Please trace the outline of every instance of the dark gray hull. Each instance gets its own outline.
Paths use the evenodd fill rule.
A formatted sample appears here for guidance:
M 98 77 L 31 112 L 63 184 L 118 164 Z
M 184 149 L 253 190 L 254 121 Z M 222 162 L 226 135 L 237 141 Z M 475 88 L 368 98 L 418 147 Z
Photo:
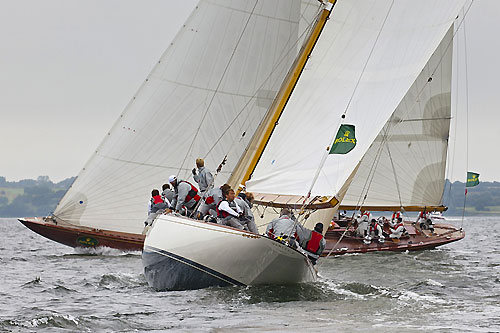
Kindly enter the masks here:
M 211 269 L 182 257 L 173 254 L 163 250 L 149 247 L 145 247 L 142 255 L 142 259 L 144 268 L 144 274 L 150 286 L 159 291 L 166 290 L 185 290 L 200 289 L 215 286 L 221 287 L 235 285 L 245 285 Z

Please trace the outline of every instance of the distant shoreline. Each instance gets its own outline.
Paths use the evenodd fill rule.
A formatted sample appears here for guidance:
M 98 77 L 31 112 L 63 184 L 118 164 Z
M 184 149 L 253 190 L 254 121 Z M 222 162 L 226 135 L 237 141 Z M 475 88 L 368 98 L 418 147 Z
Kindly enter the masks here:
M 0 176 L 0 218 L 17 218 L 13 216 L 29 217 L 50 215 L 55 209 L 59 202 L 76 178 L 72 177 L 56 183 L 52 182 L 48 176 L 40 176 L 36 179 L 25 179 L 18 181 L 8 182 L 5 177 Z M 481 182 L 478 186 L 469 188 L 468 189 L 465 211 L 465 216 L 471 217 L 475 216 L 479 217 L 500 216 L 500 182 L 495 181 L 493 182 Z M 451 183 L 447 180 L 445 186 L 445 192 L 443 198 L 443 204 L 448 207 L 447 211 L 442 214 L 446 217 L 462 217 L 464 201 L 465 184 L 458 181 Z M 410 217 L 417 213 L 407 213 Z

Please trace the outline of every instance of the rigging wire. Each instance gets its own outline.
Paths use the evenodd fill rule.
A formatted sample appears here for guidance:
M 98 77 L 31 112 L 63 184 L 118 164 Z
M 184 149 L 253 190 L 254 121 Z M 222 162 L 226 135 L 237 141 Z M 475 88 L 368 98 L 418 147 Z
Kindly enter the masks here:
M 219 137 L 209 149 L 205 155 L 206 157 L 214 149 L 230 128 L 238 119 L 243 112 L 249 105 L 257 96 L 259 90 L 262 89 L 267 82 L 276 71 L 279 66 L 284 62 L 287 57 L 283 56 L 275 66 L 275 69 L 273 69 L 256 91 L 236 115 Z M 300 40 L 311 30 L 314 19 L 313 22 L 309 23 L 307 27 L 300 35 L 285 54 L 285 55 L 289 55 L 291 52 L 297 45 Z M 244 121 L 248 118 L 249 114 L 247 114 L 247 118 Z M 289 73 L 292 68 L 287 72 Z M 264 120 L 262 118 L 261 122 Z
M 361 208 L 367 196 L 369 188 L 373 179 L 373 175 L 370 177 L 374 164 L 378 164 L 380 158 L 381 148 L 385 143 L 383 142 L 388 140 L 388 137 L 384 136 L 384 139 L 380 146 L 373 163 L 363 189 L 358 200 L 357 210 Z M 453 33 L 453 36 L 441 56 L 437 65 L 432 73 L 429 77 L 431 78 L 436 72 L 441 65 L 442 61 L 454 38 L 456 33 L 459 31 L 457 27 L 457 31 Z M 433 79 L 427 81 L 427 82 L 417 95 L 415 98 L 414 105 L 410 108 L 407 109 L 406 116 L 408 115 L 409 111 L 413 109 L 417 103 L 420 96 L 424 90 L 424 89 Z M 347 232 L 348 228 L 346 229 L 332 249 L 331 249 L 326 257 L 330 256 L 333 251 L 343 238 Z M 466 16 L 472 5 L 472 1 L 459 24 L 459 28 L 463 23 L 465 29 L 465 25 L 464 21 Z M 467 104 L 468 104 L 468 89 L 467 84 L 466 86 Z M 363 202 L 362 200 L 361 206 L 359 205 L 361 197 L 363 197 Z M 466 105 L 467 113 L 467 119 L 468 117 L 468 105 Z M 365 189 L 367 190 L 365 195 L 363 195 Z M 403 122 L 402 118 L 398 123 Z M 370 179 L 368 186 L 367 185 L 368 179 Z M 465 200 L 464 202 L 464 211 L 465 209 Z M 467 135 L 467 143 L 468 141 L 468 133 Z M 466 66 L 466 73 L 467 71 L 467 64 Z M 467 120 L 467 127 L 468 125 L 468 118 Z M 468 153 L 468 147 L 467 149 L 467 155 Z M 467 79 L 466 77 L 466 82 L 468 82 Z M 347 107 L 345 113 L 347 112 Z M 348 227 L 351 225 L 349 223 Z M 354 91 L 352 95 L 354 95 Z M 392 137 L 393 133 L 390 137 Z M 462 223 L 463 225 L 463 218 Z M 354 212 L 353 215 L 354 218 Z
M 388 10 L 381 27 L 373 44 L 369 54 L 356 84 L 354 88 L 350 98 L 342 115 L 341 116 L 341 120 L 337 122 L 336 128 L 340 128 L 343 123 L 346 114 L 348 109 L 360 83 L 367 66 L 370 60 L 376 45 L 381 34 L 384 28 L 392 8 L 394 4 L 394 0 L 393 0 Z M 310 202 L 306 201 L 311 197 L 311 193 L 329 154 L 329 149 L 326 149 L 321 159 L 307 194 L 304 199 L 303 203 L 299 211 L 299 218 L 296 219 L 293 230 L 297 224 L 302 223 L 300 220 L 300 216 L 303 216 L 305 208 L 308 205 L 318 197 L 312 198 Z M 329 146 L 333 142 L 338 132 L 335 132 L 330 140 L 328 144 Z
M 416 95 L 412 106 L 407 108 L 407 110 L 403 117 L 394 125 L 393 124 L 392 128 L 405 121 L 403 119 L 407 118 L 408 114 L 413 110 L 418 103 L 420 97 L 424 91 L 429 85 L 432 81 L 430 78 L 426 83 L 420 90 Z M 452 37 L 447 45 L 438 62 L 436 66 L 429 76 L 431 78 L 437 71 L 441 66 L 443 60 L 451 45 L 458 30 L 454 32 Z M 458 26 L 460 27 L 472 5 L 472 1 L 471 4 L 467 9 Z M 387 142 L 395 134 L 393 133 L 387 136 L 384 141 Z M 360 199 L 363 195 L 365 188 L 364 188 L 360 196 Z M 380 158 L 379 153 L 377 153 L 378 158 Z M 392 133 L 389 130 L 388 133 Z M 382 145 L 386 143 L 383 142 Z
M 353 91 L 347 104 L 343 114 L 344 116 L 346 115 L 355 94 L 359 85 L 364 74 L 368 64 L 374 51 L 375 47 L 377 44 L 380 36 L 384 28 L 390 13 L 394 4 L 394 0 L 392 0 L 391 4 L 386 15 L 382 24 L 382 28 L 379 31 L 365 63 L 363 68 L 359 76 Z
M 306 28 L 290 47 L 282 51 L 277 51 L 284 55 L 278 60 L 277 65 L 273 66 L 275 67 L 272 71 L 260 86 L 262 88 L 266 84 L 267 84 L 272 75 L 277 72 L 279 65 L 284 63 L 286 57 L 293 51 L 300 40 L 307 31 L 307 27 L 310 28 L 309 21 Z M 105 177 L 105 174 L 102 181 L 95 181 L 89 186 L 94 188 L 102 188 L 103 183 L 108 183 L 112 182 L 115 177 Z M 256 97 L 257 93 L 256 91 L 250 98 L 246 104 L 236 116 L 232 121 L 230 125 L 234 124 L 234 123 L 252 100 Z M 145 163 L 138 163 L 121 159 L 120 163 L 121 162 L 125 164 L 137 164 L 136 168 L 142 165 L 145 165 Z M 152 171 L 148 169 L 142 172 L 142 175 L 137 175 L 133 178 L 141 178 L 148 175 Z M 101 193 L 99 197 L 106 197 L 106 193 L 102 193 L 104 191 L 98 191 Z M 160 165 L 148 165 L 153 168 L 159 167 L 163 167 Z M 211 150 L 218 144 L 216 143 L 209 149 Z M 227 128 L 221 136 L 221 137 L 227 132 Z M 104 156 L 102 157 L 108 158 L 108 156 Z M 125 170 L 125 167 L 124 167 L 120 168 Z M 152 178 L 152 182 L 154 177 L 148 177 Z M 303 14 L 300 15 L 304 18 Z M 220 137 L 217 141 L 220 141 Z M 111 176 L 117 176 L 116 174 Z M 245 119 L 244 123 L 247 121 Z M 247 112 L 248 114 L 251 112 Z M 64 205 L 65 207 L 68 205 Z M 251 124 L 247 125 L 250 126 Z M 188 96 L 185 97 L 188 98 Z
M 468 68 L 467 49 L 466 26 L 464 21 L 464 27 L 463 31 L 464 35 L 464 49 L 465 71 L 465 90 L 466 94 L 465 98 L 466 120 L 466 174 L 467 175 L 469 168 L 469 104 L 468 81 Z M 466 176 L 465 187 L 464 201 L 463 206 L 461 223 L 461 227 L 463 227 L 466 204 L 467 194 L 467 176 Z M 472 6 L 472 1 L 471 4 Z
M 241 33 L 228 61 L 225 67 L 222 75 L 218 83 L 214 93 L 210 101 L 202 118 L 194 136 L 189 147 L 186 152 L 186 154 L 179 168 L 179 172 L 183 167 L 190 152 L 194 144 L 202 126 L 209 111 L 223 81 L 226 73 L 229 67 L 241 41 L 244 35 L 247 30 L 248 25 L 250 21 L 253 17 L 253 14 L 259 1 L 260 0 L 256 0 L 254 5 L 243 28 Z
M 396 186 L 398 193 L 398 197 L 400 205 L 400 207 L 403 207 L 401 196 L 401 192 L 397 174 L 392 155 L 388 144 L 387 147 L 386 145 L 388 155 L 390 159 L 392 169 L 393 169 L 394 178 Z
M 215 142 L 206 154 L 204 158 L 213 150 L 231 127 L 238 119 L 252 101 L 256 98 L 258 91 L 268 83 L 272 75 L 276 73 L 280 65 L 286 60 L 288 55 L 293 51 L 298 43 L 311 28 L 312 27 L 311 22 L 297 39 L 285 51 L 269 75 L 265 78 L 260 86 L 252 96 L 248 96 L 249 98 L 246 104 L 241 109 Z M 108 178 L 103 180 L 103 182 L 95 182 L 93 187 L 102 187 L 103 183 L 105 184 L 113 182 L 113 179 Z M 140 163 L 131 161 L 115 159 L 124 163 L 143 165 L 148 165 L 145 163 Z M 250 129 L 251 123 L 249 123 L 246 128 L 240 127 L 240 133 L 243 129 L 245 134 Z M 140 176 L 146 175 L 151 171 L 145 169 Z M 162 145 L 168 143 L 169 138 L 167 136 L 163 141 Z M 250 112 L 248 112 L 246 118 L 243 123 L 247 122 Z M 149 166 L 162 168 L 160 165 L 149 165 Z M 100 197 L 105 197 L 107 193 L 101 193 Z M 186 167 L 179 170 L 190 171 Z M 153 151 L 150 155 L 151 156 L 155 155 L 155 151 Z M 120 167 L 117 171 L 126 168 L 124 167 Z M 184 100 L 184 101 L 190 96 L 191 92 Z M 104 157 L 114 159 L 110 157 L 102 155 Z M 169 168 L 174 170 L 174 167 Z M 217 91 L 213 92 L 217 94 Z M 142 177 L 135 177 L 140 178 Z

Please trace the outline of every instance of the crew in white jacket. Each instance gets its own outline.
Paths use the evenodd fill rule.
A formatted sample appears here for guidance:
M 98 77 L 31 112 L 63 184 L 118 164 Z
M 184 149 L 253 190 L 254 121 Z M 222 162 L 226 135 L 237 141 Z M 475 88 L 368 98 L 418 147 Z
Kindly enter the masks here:
M 218 220 L 220 224 L 231 226 L 238 229 L 243 230 L 244 228 L 242 224 L 239 220 L 243 218 L 243 212 L 234 200 L 235 198 L 235 193 L 233 189 L 229 189 L 223 200 L 219 202 L 217 206 L 217 210 Z
M 396 225 L 392 228 L 390 228 L 391 234 L 388 236 L 393 239 L 395 238 L 398 239 L 403 235 L 406 230 L 404 226 L 404 225 L 403 221 L 401 217 L 399 217 L 398 216 Z

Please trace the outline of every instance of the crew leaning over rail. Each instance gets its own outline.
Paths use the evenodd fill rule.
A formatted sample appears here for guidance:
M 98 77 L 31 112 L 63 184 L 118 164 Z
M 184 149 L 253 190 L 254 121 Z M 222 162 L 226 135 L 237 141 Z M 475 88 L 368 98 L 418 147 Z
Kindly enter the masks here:
M 254 216 L 251 210 L 250 202 L 246 200 L 246 195 L 241 196 L 241 194 L 245 194 L 244 193 L 240 193 L 234 200 L 235 202 L 240 208 L 243 212 L 243 217 L 246 219 L 240 219 L 240 223 L 244 223 L 244 228 L 249 231 L 258 234 L 258 230 L 256 225 L 255 223 Z
M 148 209 L 148 215 L 152 213 L 155 213 L 159 210 L 168 208 L 168 204 L 165 203 L 162 197 L 161 197 L 158 189 L 153 189 L 151 194 L 151 198 L 149 202 Z
M 198 207 L 196 217 L 199 219 L 203 219 L 209 221 L 216 222 L 217 213 L 216 209 L 218 205 L 225 197 L 225 196 L 231 187 L 227 183 L 217 188 L 210 189 L 206 194 L 202 202 Z
M 266 234 L 269 238 L 273 239 L 286 237 L 290 236 L 295 238 L 297 235 L 297 225 L 295 220 L 292 215 L 292 212 L 287 208 L 283 208 L 280 213 L 280 216 L 272 220 L 267 226 L 266 230 Z
M 220 224 L 230 226 L 242 230 L 244 229 L 243 224 L 245 224 L 244 222 L 239 220 L 245 220 L 244 213 L 234 200 L 235 198 L 235 193 L 233 189 L 229 189 L 223 200 L 218 203 L 217 207 L 218 223 Z
M 171 204 L 171 208 L 177 212 L 189 216 L 192 212 L 201 198 L 198 192 L 198 189 L 190 183 L 186 181 L 182 180 L 178 180 L 174 174 L 169 177 L 169 182 L 174 189 L 175 193 L 173 200 Z
M 300 240 L 299 244 L 305 251 L 308 257 L 314 265 L 315 265 L 321 254 L 325 250 L 326 242 L 322 233 L 324 227 L 322 223 L 316 223 L 314 230 L 310 230 L 306 228 L 299 225 L 297 231 Z
M 175 195 L 175 191 L 171 188 L 170 184 L 163 184 L 162 187 L 162 191 L 161 196 L 166 204 L 170 207 Z

